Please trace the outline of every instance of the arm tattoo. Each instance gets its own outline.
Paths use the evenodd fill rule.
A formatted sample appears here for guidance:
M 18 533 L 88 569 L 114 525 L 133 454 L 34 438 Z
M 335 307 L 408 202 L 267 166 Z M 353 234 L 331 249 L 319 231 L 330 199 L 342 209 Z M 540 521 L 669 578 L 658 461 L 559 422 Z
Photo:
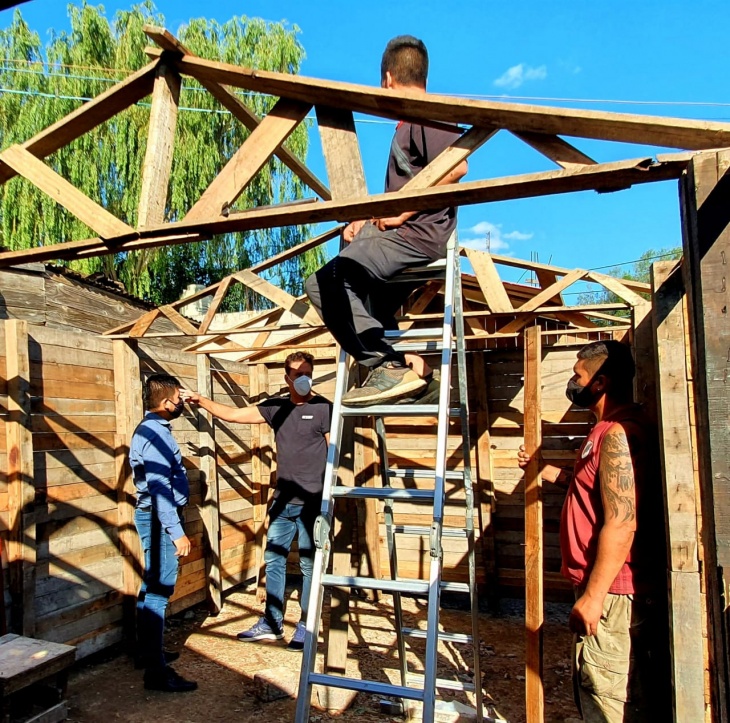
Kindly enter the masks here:
M 634 468 L 631 455 L 631 449 L 625 433 L 621 430 L 607 433 L 602 444 L 599 467 L 600 482 L 605 516 L 614 518 L 622 522 L 632 522 L 635 518 L 635 487 Z

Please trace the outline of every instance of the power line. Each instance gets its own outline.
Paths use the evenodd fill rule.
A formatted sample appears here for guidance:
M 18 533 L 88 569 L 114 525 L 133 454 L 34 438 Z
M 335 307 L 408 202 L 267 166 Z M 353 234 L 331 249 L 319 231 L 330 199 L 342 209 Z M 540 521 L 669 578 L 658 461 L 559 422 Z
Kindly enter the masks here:
M 578 103 L 632 105 L 679 106 L 730 107 L 730 102 L 700 101 L 684 101 L 609 99 L 553 97 L 547 96 L 522 96 L 502 94 L 485 94 L 445 93 L 450 96 L 477 99 L 494 100 L 555 102 L 566 103 Z M 135 71 L 129 69 L 111 68 L 103 66 L 88 66 L 72 64 L 66 64 L 40 60 L 16 59 L 4 59 L 3 63 L 35 65 L 83 70 L 92 70 L 109 73 L 124 73 L 128 75 Z M 107 82 L 111 82 L 115 79 L 97 78 Z M 196 88 L 188 89 L 201 90 Z

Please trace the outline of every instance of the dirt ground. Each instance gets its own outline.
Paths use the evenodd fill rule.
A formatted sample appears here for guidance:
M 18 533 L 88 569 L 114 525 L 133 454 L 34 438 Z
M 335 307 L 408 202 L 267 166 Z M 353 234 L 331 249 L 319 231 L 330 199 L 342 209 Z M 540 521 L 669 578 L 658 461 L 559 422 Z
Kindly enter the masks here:
M 291 699 L 262 703 L 255 697 L 253 679 L 258 670 L 282 667 L 290 668 L 293 679 L 298 673 L 301 656 L 284 648 L 300 612 L 294 592 L 287 609 L 286 641 L 270 643 L 240 643 L 235 636 L 258 619 L 261 608 L 252 592 L 240 591 L 228 596 L 220 616 L 208 618 L 203 611 L 193 611 L 171 621 L 166 646 L 182 653 L 174 666 L 182 675 L 199 683 L 197 692 L 174 695 L 143 690 L 141 671 L 135 671 L 131 658 L 121 653 L 82 665 L 72 673 L 69 686 L 70 720 L 76 723 L 181 723 L 245 722 L 272 723 L 293 720 L 295 703 Z M 524 722 L 524 631 L 521 605 L 503 603 L 501 615 L 480 614 L 481 656 L 486 702 L 511 723 Z M 376 604 L 352 598 L 349 655 L 360 662 L 348 673 L 383 681 L 398 682 L 393 615 L 388 595 Z M 546 722 L 562 723 L 576 717 L 571 690 L 569 657 L 570 635 L 567 630 L 567 607 L 548 606 L 545 630 L 545 674 Z M 352 706 L 338 719 L 364 721 L 403 720 L 379 713 L 379 697 L 360 693 Z M 439 676 L 453 677 L 454 661 L 459 661 L 460 676 L 468 676 L 470 647 L 441 643 L 439 651 Z M 461 610 L 447 609 L 441 615 L 443 629 L 452 632 L 469 632 L 469 615 Z M 404 603 L 404 623 L 411 627 L 425 627 L 425 601 L 406 599 Z M 419 672 L 425 641 L 412 640 L 409 655 L 410 671 Z M 334 716 L 312 710 L 312 721 L 334 721 Z M 444 692 L 443 698 L 470 703 L 464 694 Z

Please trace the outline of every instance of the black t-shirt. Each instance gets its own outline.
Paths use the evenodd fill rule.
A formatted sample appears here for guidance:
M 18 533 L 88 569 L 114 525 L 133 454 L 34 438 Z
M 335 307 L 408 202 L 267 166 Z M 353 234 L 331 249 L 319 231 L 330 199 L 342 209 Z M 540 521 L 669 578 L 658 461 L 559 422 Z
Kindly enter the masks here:
M 277 481 L 274 497 L 296 504 L 314 503 L 319 504 L 322 494 L 327 452 L 325 436 L 330 430 L 331 402 L 320 396 L 315 396 L 304 404 L 295 405 L 288 396 L 272 398 L 258 405 L 259 411 L 275 433 L 277 460 Z
M 455 126 L 453 131 L 428 127 L 402 122 L 397 126 L 391 146 L 385 181 L 385 192 L 399 191 L 411 178 L 417 174 L 461 135 L 461 130 Z M 419 212 L 397 229 L 397 233 L 407 241 L 433 258 L 439 258 L 444 256 L 446 244 L 456 225 L 456 209 L 451 207 L 438 210 Z

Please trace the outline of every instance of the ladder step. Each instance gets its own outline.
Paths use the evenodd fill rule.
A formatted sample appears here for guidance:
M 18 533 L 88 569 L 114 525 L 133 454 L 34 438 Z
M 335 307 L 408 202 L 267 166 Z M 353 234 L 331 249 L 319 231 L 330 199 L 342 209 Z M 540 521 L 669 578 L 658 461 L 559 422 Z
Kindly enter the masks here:
M 453 633 L 448 633 L 440 631 L 438 633 L 438 640 L 445 642 L 450 642 L 462 644 L 472 644 L 472 635 Z M 403 635 L 414 638 L 423 639 L 427 638 L 428 631 L 419 629 L 403 628 L 402 631 Z
M 333 498 L 376 499 L 419 500 L 434 500 L 434 490 L 429 490 L 390 488 L 374 488 L 335 486 L 331 492 Z
M 399 351 L 407 352 L 410 351 L 433 352 L 438 352 L 443 350 L 443 343 L 439 340 L 427 340 L 425 341 L 395 342 L 391 345 Z M 455 349 L 455 342 L 452 342 L 451 349 Z
M 399 593 L 428 594 L 429 586 L 428 581 L 421 580 L 389 579 L 379 579 L 367 577 L 340 576 L 328 574 L 322 575 L 322 585 L 327 586 L 379 590 L 384 592 Z
M 438 416 L 439 408 L 437 404 L 414 404 L 405 404 L 375 405 L 359 407 L 350 407 L 343 404 L 341 408 L 341 413 L 343 417 L 363 416 L 400 416 L 404 417 L 427 416 Z M 460 412 L 459 408 L 452 408 L 448 411 L 451 417 L 460 417 Z
M 470 692 L 476 690 L 473 683 L 437 678 L 435 687 L 439 689 Z M 408 683 L 420 686 L 422 689 L 424 684 L 424 675 L 409 673 L 407 677 Z
M 395 525 L 393 528 L 394 532 L 407 535 L 426 536 L 430 535 L 430 528 L 423 526 Z M 446 527 L 442 527 L 442 537 L 463 538 L 467 538 L 467 530 L 460 528 Z
M 435 470 L 426 470 L 414 468 L 403 468 L 399 469 L 391 468 L 387 472 L 388 476 L 392 478 L 409 479 L 435 479 L 436 475 Z M 445 479 L 450 480 L 464 480 L 464 470 L 447 470 L 445 473 Z
M 309 679 L 312 684 L 317 684 L 325 686 L 340 688 L 379 695 L 383 695 L 414 700 L 423 700 L 423 691 L 417 689 L 396 685 L 374 681 L 354 679 L 341 676 L 313 673 L 310 672 Z
M 429 591 L 429 582 L 425 580 L 403 579 L 379 579 L 368 577 L 344 576 L 326 574 L 322 576 L 322 586 L 380 590 L 384 592 L 418 594 L 427 595 Z M 468 583 L 449 582 L 444 581 L 440 582 L 440 590 L 447 592 L 456 592 L 469 593 L 470 589 Z
M 443 333 L 443 327 L 438 327 L 436 328 L 426 328 L 399 330 L 386 330 L 384 333 L 385 338 L 392 339 L 428 339 L 441 340 Z

